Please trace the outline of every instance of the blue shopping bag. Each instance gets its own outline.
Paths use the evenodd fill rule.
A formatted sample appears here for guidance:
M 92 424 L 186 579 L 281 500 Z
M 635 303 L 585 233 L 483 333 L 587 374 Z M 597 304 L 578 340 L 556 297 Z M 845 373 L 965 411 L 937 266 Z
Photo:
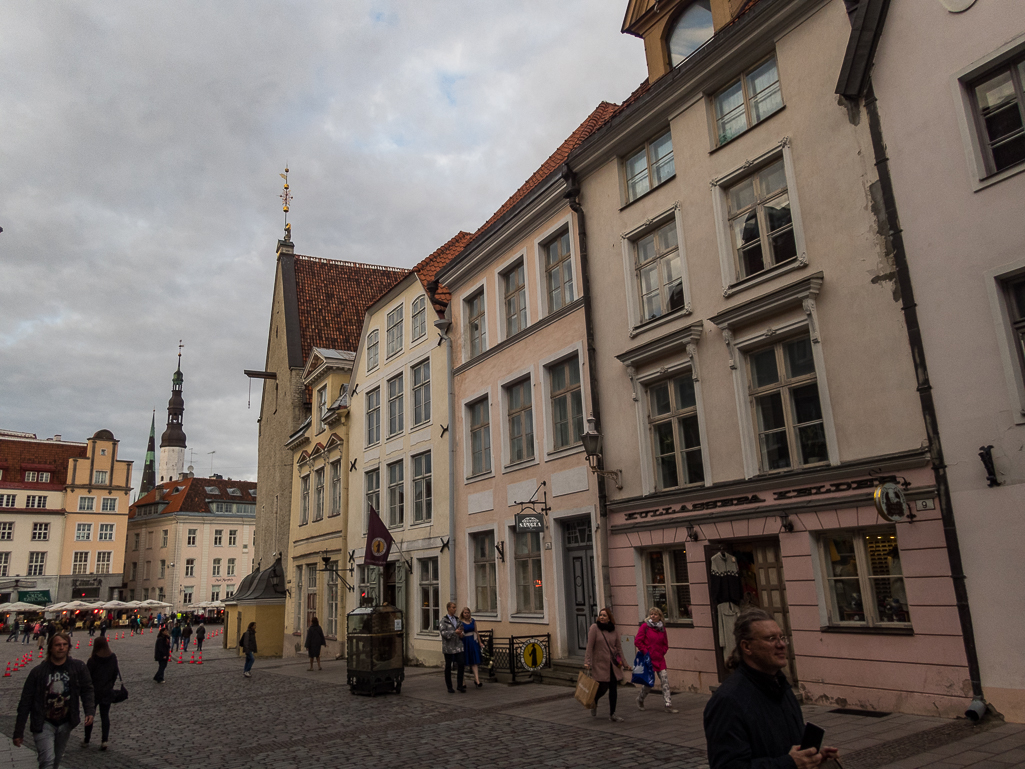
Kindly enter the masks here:
M 650 688 L 654 688 L 655 677 L 652 662 L 649 654 L 645 652 L 637 652 L 635 658 L 632 678 L 632 682 L 636 684 L 640 684 Z

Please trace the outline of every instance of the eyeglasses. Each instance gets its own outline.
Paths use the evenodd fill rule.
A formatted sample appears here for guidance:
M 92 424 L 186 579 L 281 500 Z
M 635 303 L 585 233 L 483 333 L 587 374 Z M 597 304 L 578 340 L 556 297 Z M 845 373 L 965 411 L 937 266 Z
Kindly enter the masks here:
M 775 645 L 782 643 L 784 646 L 789 645 L 790 641 L 787 636 L 779 635 L 770 635 L 772 636 L 759 637 L 756 639 L 767 642 L 771 645 Z

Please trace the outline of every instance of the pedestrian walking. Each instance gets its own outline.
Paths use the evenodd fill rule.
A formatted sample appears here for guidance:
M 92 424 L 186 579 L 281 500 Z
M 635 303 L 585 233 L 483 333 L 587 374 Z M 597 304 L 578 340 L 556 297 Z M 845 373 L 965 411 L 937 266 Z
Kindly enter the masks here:
M 256 637 L 256 622 L 250 622 L 245 633 L 241 637 L 239 643 L 240 647 L 245 653 L 246 659 L 243 674 L 246 677 L 251 677 L 251 671 L 255 658 L 255 653 L 258 651 Z
M 101 722 L 101 751 L 106 750 L 108 746 L 110 730 L 110 707 L 114 700 L 114 690 L 120 674 L 117 656 L 110 649 L 107 639 L 97 639 L 94 645 L 92 654 L 86 664 L 93 683 L 95 699 Z M 88 748 L 94 724 L 90 723 L 84 726 L 83 748 Z
M 631 669 L 624 661 L 620 639 L 616 633 L 614 616 L 609 608 L 603 608 L 599 613 L 597 621 L 589 628 L 584 667 L 599 685 L 594 705 L 591 709 L 592 716 L 596 716 L 598 701 L 607 691 L 610 713 L 609 717 L 611 722 L 620 722 L 626 720 L 616 714 L 618 682 L 623 678 L 623 669 Z
M 109 627 L 109 623 L 106 617 L 104 616 L 99 625 L 100 635 L 101 638 L 105 637 L 107 631 Z
M 205 626 L 201 621 L 195 632 L 196 650 L 201 653 L 204 639 L 205 639 L 206 631 Z
M 476 630 L 475 620 L 473 620 L 471 610 L 465 606 L 460 615 L 464 648 L 464 664 L 471 669 L 476 687 L 481 688 L 482 684 L 479 677 L 479 667 L 482 661 L 481 648 Z
M 193 630 L 190 621 L 186 620 L 185 624 L 181 631 L 181 640 L 184 652 L 188 652 L 188 647 L 193 634 Z
M 36 622 L 34 629 L 34 633 L 33 640 L 38 640 L 38 649 L 42 650 L 45 644 L 47 637 L 45 628 L 41 622 Z
M 649 655 L 656 678 L 660 680 L 665 712 L 672 714 L 680 712 L 672 708 L 671 695 L 665 658 L 668 648 L 668 639 L 666 630 L 664 626 L 664 615 L 659 607 L 650 607 L 646 621 L 642 622 L 635 636 L 635 647 L 639 652 L 643 652 Z M 652 687 L 643 684 L 637 699 L 638 708 L 644 711 L 644 701 Z
M 820 765 L 824 760 L 836 758 L 839 750 L 829 747 L 800 749 L 804 728 L 803 714 L 789 682 L 782 671 L 788 664 L 788 640 L 772 616 L 760 608 L 749 608 L 740 613 L 734 627 L 735 648 L 726 663 L 727 670 L 734 670 L 718 688 L 706 705 L 704 712 L 704 725 L 710 769 L 757 765 L 774 766 L 794 765 L 799 769 L 811 769 Z
M 181 643 L 182 633 L 182 629 L 176 621 L 170 631 L 170 636 L 172 643 L 172 652 L 178 650 Z
M 18 621 L 16 615 L 12 620 L 11 630 L 9 635 L 5 642 L 9 643 L 12 639 L 17 642 L 21 626 Z
M 447 615 L 440 620 L 440 632 L 442 640 L 442 649 L 445 659 L 444 677 L 448 692 L 454 694 L 451 677 L 452 668 L 457 667 L 457 688 L 459 692 L 466 693 L 464 682 L 465 660 L 465 652 L 462 637 L 463 631 L 461 622 L 455 615 L 456 606 L 455 602 L 448 602 L 447 607 Z
M 164 678 L 165 672 L 171 653 L 171 640 L 166 627 L 161 627 L 158 633 L 155 645 L 155 659 L 158 663 L 158 670 L 153 680 L 160 684 L 164 683 Z
M 26 723 L 34 737 L 39 769 L 56 769 L 59 765 L 72 730 L 80 723 L 80 705 L 85 714 L 84 721 L 86 726 L 92 725 L 95 709 L 93 682 L 85 664 L 69 656 L 70 638 L 64 633 L 54 633 L 47 644 L 47 656 L 30 672 L 22 689 L 12 741 L 15 747 L 22 747 Z
M 307 631 L 304 646 L 308 652 L 310 666 L 309 671 L 313 671 L 313 664 L 315 660 L 319 670 L 322 669 L 320 661 L 321 649 L 326 646 L 326 639 L 317 617 L 314 616 Z
M 26 620 L 22 625 L 22 643 L 27 645 L 29 642 L 34 628 L 33 624 Z

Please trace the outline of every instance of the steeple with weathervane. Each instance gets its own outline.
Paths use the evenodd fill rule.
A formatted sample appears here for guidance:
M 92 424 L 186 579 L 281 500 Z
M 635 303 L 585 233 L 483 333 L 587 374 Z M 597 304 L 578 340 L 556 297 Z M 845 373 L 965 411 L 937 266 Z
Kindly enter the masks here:
M 179 342 L 178 367 L 173 376 L 171 396 L 168 403 L 168 419 L 166 428 L 161 437 L 159 468 L 159 483 L 178 479 L 184 470 L 184 455 L 186 447 L 186 436 L 183 430 L 184 399 L 182 394 L 183 380 L 181 369 L 181 351 L 183 344 Z
M 151 426 L 140 487 L 139 496 L 143 496 L 155 487 L 156 483 L 155 440 L 155 408 L 151 420 Z

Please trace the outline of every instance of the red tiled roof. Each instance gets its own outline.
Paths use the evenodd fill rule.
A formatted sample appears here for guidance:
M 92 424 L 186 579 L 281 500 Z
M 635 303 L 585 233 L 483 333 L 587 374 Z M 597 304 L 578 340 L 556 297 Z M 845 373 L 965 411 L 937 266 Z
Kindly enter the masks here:
M 0 463 L 6 464 L 0 487 L 5 488 L 23 487 L 28 488 L 23 482 L 23 469 L 31 469 L 46 466 L 54 468 L 51 472 L 51 482 L 47 484 L 36 484 L 40 489 L 59 490 L 66 484 L 69 460 L 75 457 L 86 457 L 87 448 L 86 444 L 41 440 L 21 440 L 0 438 Z
M 412 271 L 416 273 L 424 287 L 429 283 L 434 280 L 438 272 L 444 267 L 468 245 L 474 237 L 471 233 L 460 231 L 459 233 L 425 259 L 415 266 Z M 443 316 L 446 308 L 451 299 L 449 288 L 439 285 L 434 297 L 434 307 L 439 316 Z
M 344 351 L 355 351 L 359 344 L 366 309 L 376 297 L 388 290 L 408 273 L 406 269 L 304 256 L 296 254 L 294 258 L 302 355 L 304 362 L 308 360 L 313 346 Z
M 191 477 L 175 481 L 164 482 L 130 505 L 129 518 L 135 518 L 137 514 L 137 507 L 158 502 L 157 490 L 161 488 L 164 492 L 163 500 L 168 503 L 160 513 L 162 515 L 180 512 L 195 513 L 210 513 L 208 499 L 216 501 L 255 503 L 256 497 L 249 493 L 257 488 L 257 482 L 239 480 Z M 241 496 L 228 494 L 228 488 L 235 488 L 243 492 Z M 218 488 L 218 494 L 209 494 L 205 491 L 207 486 Z M 180 486 L 181 490 L 177 493 L 171 493 Z

